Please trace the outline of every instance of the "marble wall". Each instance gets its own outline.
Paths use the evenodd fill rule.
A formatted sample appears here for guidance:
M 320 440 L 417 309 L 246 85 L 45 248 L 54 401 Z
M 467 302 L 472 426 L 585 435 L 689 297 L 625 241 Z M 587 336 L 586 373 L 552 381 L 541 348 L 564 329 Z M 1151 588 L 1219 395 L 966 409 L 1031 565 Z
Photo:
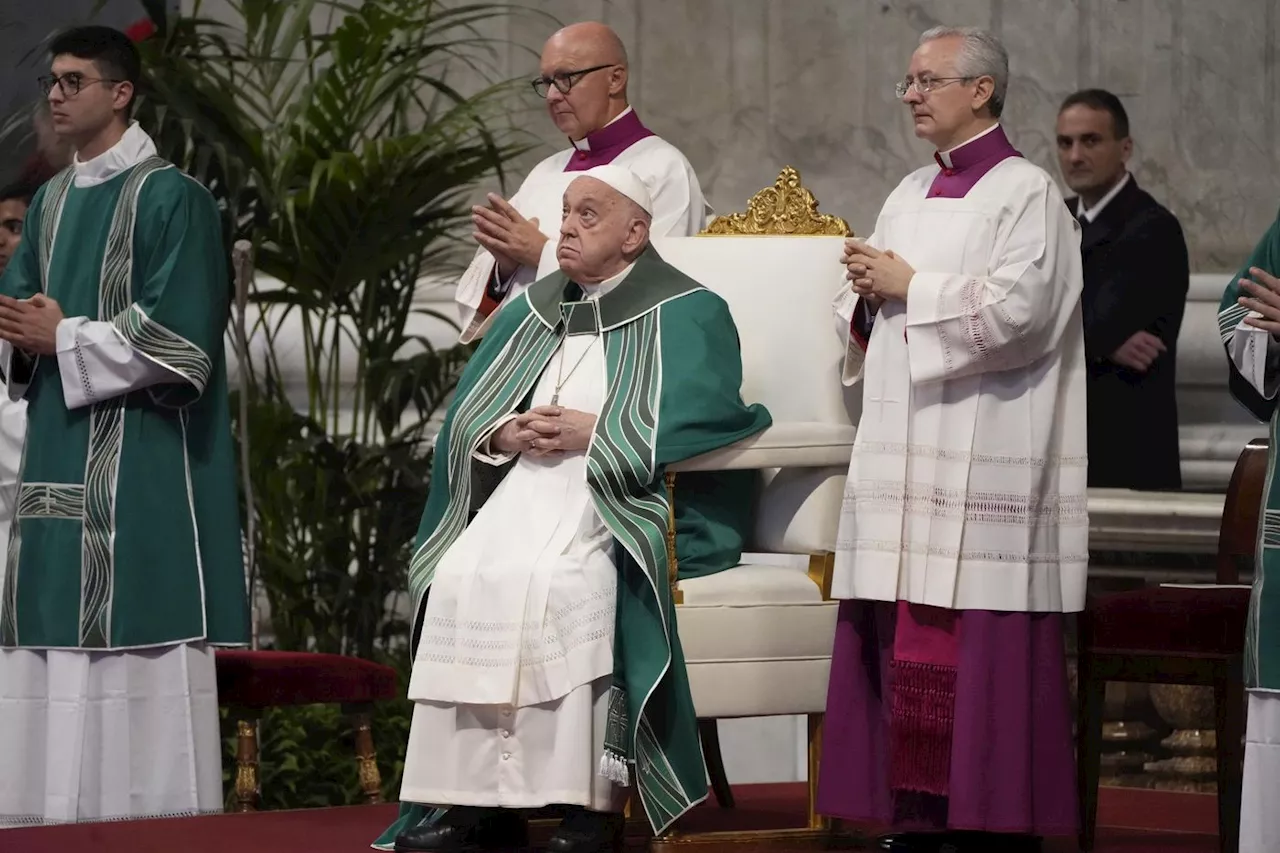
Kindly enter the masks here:
M 906 110 L 892 94 L 921 31 L 936 24 L 986 26 L 1002 36 L 1010 53 L 1012 78 L 1005 120 L 1015 144 L 1030 158 L 1057 176 L 1053 121 L 1062 98 L 1079 87 L 1111 88 L 1127 105 L 1137 146 L 1132 167 L 1139 181 L 1179 216 L 1187 232 L 1194 270 L 1212 272 L 1234 269 L 1280 209 L 1280 66 L 1277 61 L 1280 4 L 1266 0 L 959 0 L 944 2 L 881 0 L 547 0 L 529 5 L 563 22 L 601 19 L 617 29 L 631 51 L 632 100 L 648 125 L 681 148 L 696 168 L 711 203 L 720 211 L 736 210 L 787 163 L 799 169 L 827 212 L 843 215 L 859 233 L 869 232 L 881 201 L 904 174 L 927 160 L 930 148 L 914 138 Z M 554 24 L 541 14 L 510 18 L 506 72 L 534 76 L 537 51 Z M 552 145 L 562 145 L 549 121 L 539 116 L 528 125 Z

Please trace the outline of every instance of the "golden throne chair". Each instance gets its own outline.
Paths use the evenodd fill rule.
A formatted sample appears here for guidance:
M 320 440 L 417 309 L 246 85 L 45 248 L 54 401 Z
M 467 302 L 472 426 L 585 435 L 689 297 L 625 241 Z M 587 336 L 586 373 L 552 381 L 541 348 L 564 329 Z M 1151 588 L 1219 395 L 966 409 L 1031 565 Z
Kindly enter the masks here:
M 832 299 L 846 272 L 840 263 L 844 238 L 852 234 L 844 219 L 818 213 L 818 203 L 794 169 L 786 167 L 774 184 L 752 197 L 745 212 L 718 217 L 698 237 L 654 239 L 661 257 L 725 299 L 738 327 L 743 358 L 743 399 L 765 404 L 773 414 L 774 426 L 749 440 L 671 467 L 666 474 L 674 505 L 680 498 L 680 472 L 753 469 L 760 473 L 753 534 L 739 566 L 711 576 L 677 581 L 677 554 L 670 554 L 678 626 L 712 785 L 721 806 L 733 805 L 720 753 L 716 721 L 726 718 L 807 717 L 809 808 L 807 828 L 749 834 L 751 842 L 788 849 L 823 838 L 826 826 L 814 808 L 819 754 L 837 612 L 829 594 L 838 520 L 855 430 L 857 403 L 837 379 L 845 352 L 833 326 Z M 743 840 L 741 832 L 681 836 L 678 824 L 673 833 L 654 841 L 654 849 Z

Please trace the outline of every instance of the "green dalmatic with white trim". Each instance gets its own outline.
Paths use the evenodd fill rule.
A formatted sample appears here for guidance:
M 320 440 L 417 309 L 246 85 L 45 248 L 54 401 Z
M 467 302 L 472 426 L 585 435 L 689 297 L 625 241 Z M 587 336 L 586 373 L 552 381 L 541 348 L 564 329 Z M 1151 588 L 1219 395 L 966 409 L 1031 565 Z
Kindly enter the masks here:
M 1268 358 L 1266 386 L 1271 396 L 1265 396 L 1252 386 L 1228 355 L 1230 369 L 1229 386 L 1233 397 L 1261 421 L 1268 422 L 1269 448 L 1268 470 L 1263 493 L 1246 642 L 1245 680 L 1248 688 L 1280 692 L 1280 479 L 1276 475 L 1280 462 L 1280 417 L 1275 390 L 1280 384 L 1274 374 L 1280 367 L 1272 358 Z M 1238 325 L 1249 312 L 1237 302 L 1240 297 L 1249 295 L 1240 286 L 1241 278 L 1250 278 L 1249 270 L 1254 267 L 1274 275 L 1280 275 L 1280 219 L 1279 215 L 1224 292 L 1218 319 L 1223 343 L 1229 345 Z
M 207 190 L 165 161 L 152 157 L 96 186 L 74 187 L 72 170 L 64 171 L 39 190 L 28 213 L 23 241 L 0 282 L 0 293 L 23 300 L 41 292 L 58 301 L 65 316 L 109 322 L 137 353 L 182 378 L 94 401 L 91 372 L 77 351 L 10 366 L 15 387 L 28 377 L 28 428 L 0 611 L 0 647 L 98 650 L 158 647 L 187 642 L 239 645 L 248 640 L 248 614 L 223 340 L 230 311 L 230 288 L 218 209 Z M 63 394 L 61 373 L 75 362 L 92 404 L 70 409 Z
M 531 393 L 566 334 L 599 333 L 604 348 L 606 393 L 587 454 L 587 480 L 595 510 L 613 535 L 618 573 L 614 673 L 601 774 L 620 784 L 633 785 L 652 828 L 660 833 L 707 795 L 706 775 L 671 593 L 666 543 L 670 505 L 664 479 L 666 466 L 731 444 L 768 428 L 771 415 L 760 405 L 746 406 L 741 397 L 742 366 L 736 328 L 726 302 L 662 260 L 654 248 L 648 247 L 619 285 L 594 302 L 584 301 L 582 289 L 559 272 L 533 283 L 523 296 L 501 310 L 461 378 L 435 447 L 431 488 L 409 572 L 409 587 L 418 621 L 438 563 L 497 485 L 472 454 L 506 414 L 527 409 Z M 737 566 L 752 513 L 753 471 L 681 474 L 676 487 L 676 544 L 679 578 L 697 577 Z M 403 802 L 399 817 L 374 844 L 388 850 L 401 830 L 437 820 L 442 810 Z

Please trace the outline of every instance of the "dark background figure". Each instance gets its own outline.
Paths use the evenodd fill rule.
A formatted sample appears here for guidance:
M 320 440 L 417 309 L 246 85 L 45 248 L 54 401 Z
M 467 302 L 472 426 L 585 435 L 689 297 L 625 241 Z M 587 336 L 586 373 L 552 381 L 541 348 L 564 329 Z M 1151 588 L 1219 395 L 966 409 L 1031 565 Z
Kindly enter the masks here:
M 1092 88 L 1072 94 L 1062 103 L 1057 122 L 1057 147 L 1064 180 L 1077 195 L 1065 201 L 1081 223 L 1084 272 L 1083 317 L 1088 370 L 1088 482 L 1090 486 L 1147 490 L 1181 489 L 1181 480 L 1175 379 L 1177 343 L 1189 287 L 1189 263 L 1186 243 L 1178 219 L 1139 186 L 1126 167 L 1132 148 L 1127 113 L 1115 94 Z
M 25 215 L 33 197 L 36 186 L 23 182 L 17 182 L 0 189 L 0 276 L 13 256 L 22 237 Z

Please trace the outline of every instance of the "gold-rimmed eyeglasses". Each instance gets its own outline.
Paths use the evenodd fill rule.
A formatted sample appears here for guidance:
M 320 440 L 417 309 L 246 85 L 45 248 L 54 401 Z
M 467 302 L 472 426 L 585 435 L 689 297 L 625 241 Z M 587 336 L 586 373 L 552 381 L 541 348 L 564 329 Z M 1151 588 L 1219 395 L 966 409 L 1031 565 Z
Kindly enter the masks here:
M 911 89 L 922 95 L 926 95 L 947 83 L 972 80 L 976 78 L 967 76 L 957 77 L 933 77 L 925 76 L 918 79 L 907 78 L 897 83 L 895 87 L 895 93 L 898 98 L 904 98 Z

